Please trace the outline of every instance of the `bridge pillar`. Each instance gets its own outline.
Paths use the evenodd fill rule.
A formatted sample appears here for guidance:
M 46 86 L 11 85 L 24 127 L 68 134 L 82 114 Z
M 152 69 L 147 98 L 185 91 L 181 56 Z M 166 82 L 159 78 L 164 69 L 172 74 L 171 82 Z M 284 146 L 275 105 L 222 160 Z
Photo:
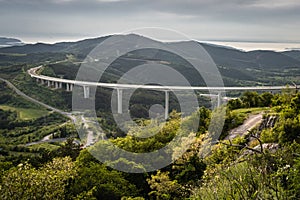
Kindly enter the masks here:
M 169 91 L 165 91 L 165 119 L 168 119 L 169 115 Z
M 73 84 L 70 84 L 69 90 L 72 91 L 73 91 Z
M 48 87 L 51 87 L 51 83 L 48 79 L 47 83 Z
M 55 82 L 55 89 L 58 89 L 59 87 L 59 83 L 57 82 Z
M 122 106 L 122 100 L 123 102 L 122 98 L 123 94 L 122 96 L 123 92 L 123 90 L 121 89 L 117 89 L 117 98 L 118 102 L 117 100 L 118 105 L 117 103 L 118 109 L 118 114 L 122 114 L 123 109 Z
M 220 92 L 218 92 L 217 99 L 217 107 L 220 107 L 222 102 L 222 93 Z
M 83 86 L 84 93 L 84 97 L 85 99 L 89 98 L 90 91 L 90 87 L 88 86 Z M 71 86 L 70 85 L 70 87 L 71 87 Z
M 59 87 L 61 90 L 62 86 L 62 82 L 59 82 Z
M 66 91 L 69 92 L 70 90 L 70 84 L 66 83 Z

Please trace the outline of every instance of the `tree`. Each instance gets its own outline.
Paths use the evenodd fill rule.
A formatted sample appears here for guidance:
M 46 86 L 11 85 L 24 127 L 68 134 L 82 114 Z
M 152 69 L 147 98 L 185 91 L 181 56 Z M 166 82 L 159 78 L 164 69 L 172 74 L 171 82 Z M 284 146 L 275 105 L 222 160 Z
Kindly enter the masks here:
M 169 172 L 164 172 L 158 171 L 155 175 L 151 175 L 151 178 L 147 179 L 147 181 L 150 186 L 152 190 L 149 194 L 150 198 L 153 199 L 161 200 L 178 199 L 182 199 L 182 193 L 183 187 L 179 184 L 178 184 L 176 180 L 170 180 L 169 176 Z
M 74 142 L 74 138 L 68 138 L 64 145 L 60 147 L 60 148 L 55 151 L 53 151 L 54 156 L 65 157 L 65 156 L 69 156 L 74 160 L 76 159 L 79 154 L 80 150 L 80 146 L 76 143 Z
M 300 94 L 299 93 L 294 97 L 293 97 L 291 101 L 291 105 L 292 109 L 295 109 L 296 113 L 299 113 L 300 111 Z
M 75 178 L 73 183 L 70 188 L 69 195 L 74 196 L 81 196 L 90 190 L 90 196 L 98 199 L 117 200 L 124 196 L 131 197 L 137 196 L 137 190 L 135 186 L 127 181 L 122 174 L 123 173 L 113 170 L 108 170 L 107 167 L 102 164 L 96 163 L 91 161 L 90 163 L 83 165 L 79 168 L 78 174 Z
M 260 106 L 260 98 L 257 92 L 253 92 L 247 91 L 249 92 L 245 92 L 242 96 L 241 99 L 243 103 L 246 108 L 256 107 Z
M 189 193 L 190 188 L 188 188 L 188 187 L 196 185 L 199 183 L 203 175 L 206 168 L 206 164 L 204 163 L 202 159 L 199 155 L 201 150 L 201 147 L 203 142 L 202 141 L 205 136 L 203 135 L 199 138 L 197 138 L 190 146 L 188 141 L 184 139 L 182 142 L 185 145 L 189 145 L 190 147 L 188 151 L 187 151 L 175 161 L 172 165 L 172 170 L 170 176 L 176 180 L 178 181 L 178 183 L 184 186 L 187 186 L 185 192 Z M 178 153 L 176 148 L 175 148 L 173 153 L 173 157 Z
M 230 100 L 227 104 L 228 109 L 232 110 L 242 108 L 243 106 L 243 104 L 241 100 L 239 99 L 234 99 Z
M 299 142 L 300 142 L 300 116 L 298 116 L 293 119 L 289 118 L 282 120 L 281 120 L 275 128 L 274 130 L 275 134 L 278 134 L 278 138 L 280 143 L 289 143 L 294 141 L 295 140 Z
M 2 184 L 0 188 L 0 199 L 10 199 L 14 200 L 25 199 L 64 199 L 65 192 L 69 182 L 68 180 L 72 179 L 76 175 L 76 171 L 75 166 L 70 157 L 63 158 L 56 158 L 51 162 L 38 169 L 33 168 L 32 166 L 26 163 L 18 166 L 9 170 L 2 179 Z
M 273 94 L 269 92 L 266 92 L 260 95 L 261 102 L 261 106 L 267 107 L 271 105 L 272 101 L 272 100 L 274 96 Z

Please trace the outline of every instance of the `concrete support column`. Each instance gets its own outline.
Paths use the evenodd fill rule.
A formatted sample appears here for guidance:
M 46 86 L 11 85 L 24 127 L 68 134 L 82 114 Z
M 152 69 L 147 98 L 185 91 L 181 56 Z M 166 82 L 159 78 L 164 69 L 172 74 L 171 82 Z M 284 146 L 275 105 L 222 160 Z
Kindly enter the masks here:
M 220 107 L 222 102 L 222 96 L 221 92 L 218 92 L 217 99 L 217 107 Z
M 51 87 L 51 83 L 48 79 L 47 83 L 48 87 Z
M 117 103 L 118 108 L 117 106 L 118 110 L 118 114 L 122 114 L 123 109 L 122 106 L 122 100 L 123 102 L 122 98 L 123 94 L 122 96 L 123 92 L 123 90 L 121 89 L 117 89 L 117 98 L 118 102 L 117 100 L 118 105 Z
M 58 89 L 59 87 L 59 83 L 57 82 L 55 82 L 55 89 Z
M 69 91 L 73 91 L 73 86 L 75 85 L 71 84 L 70 83 Z
M 37 78 L 36 77 L 36 82 L 39 83 L 41 81 Z
M 169 115 L 169 91 L 165 91 L 165 119 L 168 119 Z
M 89 86 L 83 86 L 84 92 L 84 97 L 85 99 L 89 98 L 90 88 Z
M 70 90 L 70 84 L 66 83 L 66 91 L 69 92 Z
M 59 82 L 59 87 L 61 90 L 62 86 L 62 82 Z

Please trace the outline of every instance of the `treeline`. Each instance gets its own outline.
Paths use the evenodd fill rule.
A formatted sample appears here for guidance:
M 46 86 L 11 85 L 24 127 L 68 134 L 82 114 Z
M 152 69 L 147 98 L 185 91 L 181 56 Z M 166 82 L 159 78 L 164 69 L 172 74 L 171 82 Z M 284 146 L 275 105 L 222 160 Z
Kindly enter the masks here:
M 272 100 L 274 96 L 273 94 L 269 92 L 264 92 L 266 93 L 258 94 L 257 92 L 253 92 L 249 91 L 244 93 L 243 93 L 241 97 L 229 101 L 227 107 L 231 110 L 242 108 L 264 107 L 268 107 L 272 105 Z

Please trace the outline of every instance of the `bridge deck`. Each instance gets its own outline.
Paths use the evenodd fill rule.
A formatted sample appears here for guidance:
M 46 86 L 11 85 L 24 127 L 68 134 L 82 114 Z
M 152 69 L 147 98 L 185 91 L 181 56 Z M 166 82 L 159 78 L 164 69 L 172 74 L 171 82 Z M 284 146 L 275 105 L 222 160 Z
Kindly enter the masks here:
M 73 80 L 58 78 L 41 75 L 37 74 L 37 70 L 41 68 L 43 66 L 37 66 L 39 67 L 32 68 L 28 70 L 28 74 L 32 77 L 39 79 L 56 82 L 61 83 L 72 84 L 82 86 L 89 86 L 109 88 L 116 89 L 114 88 L 123 89 L 136 89 L 141 88 L 139 89 L 159 90 L 163 91 L 174 90 L 188 90 L 211 91 L 221 92 L 225 91 L 267 91 L 280 90 L 288 88 L 295 89 L 299 88 L 300 87 L 296 85 L 274 86 L 265 86 L 243 87 L 214 87 L 192 86 L 171 86 L 149 85 L 127 84 L 109 83 L 93 82 Z

